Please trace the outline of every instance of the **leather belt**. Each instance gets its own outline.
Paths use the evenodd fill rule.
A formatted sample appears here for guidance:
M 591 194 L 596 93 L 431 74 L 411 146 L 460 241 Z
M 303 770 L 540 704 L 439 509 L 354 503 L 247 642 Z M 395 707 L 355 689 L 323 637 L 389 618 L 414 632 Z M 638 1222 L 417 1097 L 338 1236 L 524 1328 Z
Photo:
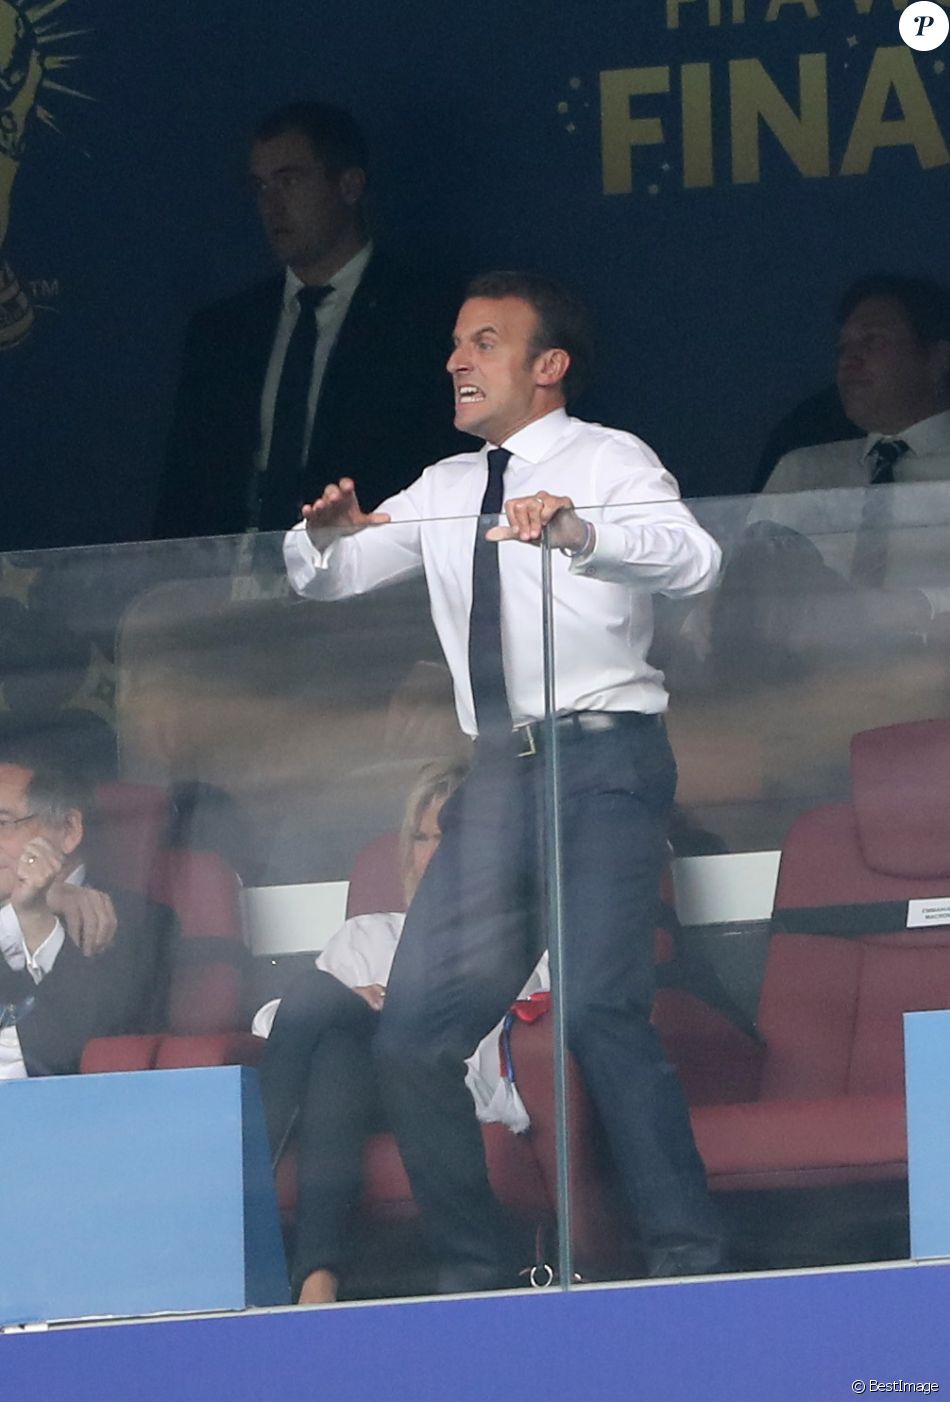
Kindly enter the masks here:
M 646 726 L 659 727 L 662 723 L 662 713 L 584 711 L 565 714 L 555 717 L 555 726 L 558 732 L 577 736 L 620 729 L 641 728 Z M 515 752 L 516 758 L 529 758 L 539 753 L 543 746 L 548 721 L 532 721 L 514 725 L 512 733 L 513 740 L 521 746 Z

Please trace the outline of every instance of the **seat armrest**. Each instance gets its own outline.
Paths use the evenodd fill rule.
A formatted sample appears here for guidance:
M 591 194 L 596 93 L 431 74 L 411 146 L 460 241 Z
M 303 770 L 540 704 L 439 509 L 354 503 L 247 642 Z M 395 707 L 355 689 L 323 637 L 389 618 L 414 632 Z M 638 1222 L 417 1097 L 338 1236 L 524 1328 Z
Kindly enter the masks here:
M 167 1035 L 162 1038 L 155 1061 L 155 1069 L 173 1069 L 197 1067 L 239 1065 L 254 1066 L 259 1062 L 267 1041 L 248 1032 L 229 1032 L 177 1036 Z
M 80 1071 L 85 1074 L 94 1074 L 153 1069 L 161 1040 L 161 1034 L 141 1034 L 94 1038 L 86 1044 L 81 1058 Z

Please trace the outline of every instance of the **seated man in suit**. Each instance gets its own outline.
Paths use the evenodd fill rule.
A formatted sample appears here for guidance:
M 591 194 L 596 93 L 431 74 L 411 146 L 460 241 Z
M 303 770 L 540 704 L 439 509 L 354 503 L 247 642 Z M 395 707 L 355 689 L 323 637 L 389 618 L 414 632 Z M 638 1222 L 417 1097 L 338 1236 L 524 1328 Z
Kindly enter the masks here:
M 300 505 L 345 471 L 357 476 L 370 506 L 408 484 L 420 466 L 459 448 L 463 440 L 444 428 L 448 401 L 442 368 L 453 321 L 455 301 L 390 260 L 370 239 L 364 206 L 368 159 L 364 135 L 348 112 L 324 102 L 299 102 L 279 109 L 259 123 L 250 153 L 250 174 L 265 235 L 282 273 L 198 312 L 189 328 L 154 532 L 155 538 L 236 533 L 255 526 L 265 531 L 289 528 L 300 516 Z
M 862 440 L 850 437 L 792 450 L 780 459 L 762 489 L 768 493 L 797 492 L 829 487 L 865 487 L 873 483 L 947 480 L 950 476 L 950 292 L 939 284 L 922 279 L 882 274 L 859 279 L 844 295 L 838 311 L 837 388 L 846 416 L 866 434 Z
M 860 279 L 845 294 L 838 312 L 837 387 L 845 412 L 867 435 L 792 450 L 779 460 L 749 516 L 758 548 L 775 549 L 787 559 L 797 537 L 808 536 L 810 550 L 832 573 L 827 580 L 838 592 L 842 623 L 836 635 L 857 637 L 862 631 L 854 621 L 860 608 L 874 630 L 921 635 L 950 602 L 945 580 L 945 531 L 939 540 L 936 529 L 950 518 L 950 501 L 945 484 L 950 482 L 950 291 L 928 280 L 881 274 Z M 914 492 L 894 493 L 881 488 L 915 483 Z M 769 539 L 767 523 L 785 532 Z M 824 488 L 854 489 L 824 496 Z M 785 494 L 820 492 L 821 496 L 797 497 Z
M 895 472 L 895 480 L 933 480 L 934 472 L 914 459 L 950 452 L 950 431 L 944 411 L 950 407 L 946 372 L 939 369 L 950 331 L 950 292 L 931 280 L 877 273 L 857 280 L 843 295 L 836 318 L 840 329 L 836 382 L 798 405 L 771 432 L 759 464 L 752 490 L 795 491 L 827 486 L 863 486 L 871 479 L 866 465 L 877 437 L 911 432 L 906 459 Z M 947 477 L 946 469 L 936 468 L 939 478 Z
M 101 893 L 91 884 L 82 853 L 88 797 L 76 775 L 38 744 L 0 744 L 0 1080 L 76 1072 L 85 1042 L 96 1036 L 149 1031 L 161 1026 L 167 994 L 172 913 L 125 892 Z

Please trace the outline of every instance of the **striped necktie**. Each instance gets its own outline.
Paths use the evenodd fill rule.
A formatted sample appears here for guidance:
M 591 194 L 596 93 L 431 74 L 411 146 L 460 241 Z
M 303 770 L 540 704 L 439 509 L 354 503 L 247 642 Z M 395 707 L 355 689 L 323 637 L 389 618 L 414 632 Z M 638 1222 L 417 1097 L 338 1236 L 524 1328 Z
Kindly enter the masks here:
M 890 492 L 878 492 L 877 487 L 894 485 L 894 465 L 909 449 L 909 445 L 901 439 L 887 439 L 881 438 L 870 451 L 869 457 L 872 461 L 872 468 L 862 512 L 859 534 L 856 541 L 851 571 L 851 581 L 862 587 L 879 588 L 884 585 L 887 571 L 888 551 L 888 536 L 891 525 L 892 500 Z
M 898 459 L 909 451 L 909 445 L 901 439 L 886 439 L 882 438 L 873 447 L 870 454 L 874 459 L 874 466 L 870 480 L 870 485 L 887 485 L 895 483 L 894 467 Z

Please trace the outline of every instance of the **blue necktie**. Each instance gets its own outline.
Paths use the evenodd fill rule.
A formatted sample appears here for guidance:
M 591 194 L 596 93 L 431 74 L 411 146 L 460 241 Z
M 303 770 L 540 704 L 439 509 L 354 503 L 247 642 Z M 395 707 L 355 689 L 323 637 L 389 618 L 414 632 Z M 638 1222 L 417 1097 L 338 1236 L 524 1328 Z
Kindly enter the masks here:
M 479 736 L 483 739 L 510 735 L 512 722 L 506 692 L 502 658 L 501 603 L 498 545 L 485 539 L 486 522 L 480 519 L 477 527 L 473 560 L 473 586 L 469 641 L 469 668 Z M 508 450 L 496 448 L 488 452 L 488 480 L 480 510 L 480 516 L 498 516 L 502 509 L 504 472 L 511 455 Z

